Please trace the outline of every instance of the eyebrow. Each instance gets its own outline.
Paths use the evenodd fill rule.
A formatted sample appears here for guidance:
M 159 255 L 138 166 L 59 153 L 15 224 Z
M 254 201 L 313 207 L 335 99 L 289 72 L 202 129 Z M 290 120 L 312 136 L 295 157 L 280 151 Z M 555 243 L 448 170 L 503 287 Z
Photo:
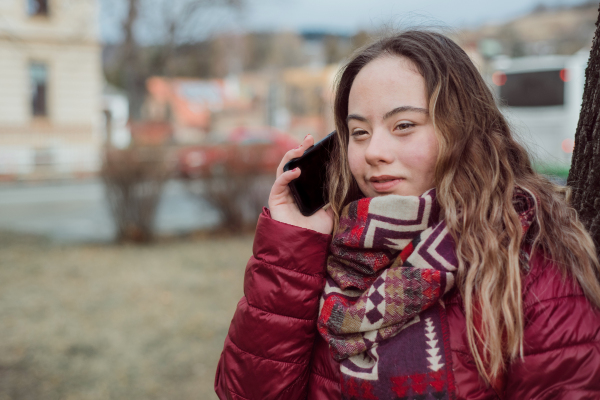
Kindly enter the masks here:
M 383 120 L 385 120 L 396 114 L 403 112 L 410 111 L 422 113 L 428 115 L 429 113 L 427 109 L 417 107 L 409 106 L 402 106 L 394 109 L 388 112 L 383 116 Z M 367 118 L 357 114 L 349 114 L 347 117 L 347 124 L 351 120 L 357 120 L 363 122 L 367 122 Z

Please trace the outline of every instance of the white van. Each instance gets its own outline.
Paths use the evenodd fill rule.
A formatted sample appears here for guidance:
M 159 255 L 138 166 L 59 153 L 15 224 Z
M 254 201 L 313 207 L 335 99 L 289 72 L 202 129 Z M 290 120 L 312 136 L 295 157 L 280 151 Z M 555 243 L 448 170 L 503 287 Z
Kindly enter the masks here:
M 559 176 L 566 179 L 571 162 L 575 133 L 579 117 L 585 80 L 585 70 L 589 56 L 589 50 L 579 52 L 572 56 L 554 55 L 524 57 L 520 58 L 499 58 L 494 61 L 491 80 L 500 103 L 500 107 L 516 135 L 532 154 L 535 167 L 540 172 Z

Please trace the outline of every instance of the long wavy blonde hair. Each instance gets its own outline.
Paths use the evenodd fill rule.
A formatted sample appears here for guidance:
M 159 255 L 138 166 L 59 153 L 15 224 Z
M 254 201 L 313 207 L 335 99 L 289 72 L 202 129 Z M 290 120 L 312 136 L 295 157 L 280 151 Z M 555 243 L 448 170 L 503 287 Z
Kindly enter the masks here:
M 337 134 L 335 155 L 329 166 L 329 184 L 330 202 L 337 221 L 343 206 L 362 195 L 349 169 L 347 154 L 349 134 L 346 122 L 350 89 L 357 74 L 366 64 L 379 57 L 393 55 L 407 58 L 415 64 L 425 81 L 432 116 L 440 149 L 435 174 L 438 201 L 443 209 L 447 224 L 457 244 L 456 249 L 459 262 L 457 285 L 464 301 L 469 345 L 480 375 L 489 383 L 502 372 L 511 361 L 523 356 L 524 323 L 522 297 L 522 274 L 526 273 L 518 258 L 523 243 L 552 260 L 565 275 L 570 274 L 578 281 L 590 302 L 600 308 L 600 269 L 593 241 L 578 219 L 577 213 L 568 204 L 568 189 L 554 184 L 534 171 L 526 151 L 513 137 L 506 121 L 497 106 L 492 93 L 467 55 L 457 44 L 443 35 L 431 31 L 412 30 L 381 39 L 356 53 L 338 75 L 334 111 Z M 536 217 L 525 238 L 512 199 L 516 185 L 529 192 L 536 198 Z M 480 314 L 481 326 L 475 327 L 474 313 Z

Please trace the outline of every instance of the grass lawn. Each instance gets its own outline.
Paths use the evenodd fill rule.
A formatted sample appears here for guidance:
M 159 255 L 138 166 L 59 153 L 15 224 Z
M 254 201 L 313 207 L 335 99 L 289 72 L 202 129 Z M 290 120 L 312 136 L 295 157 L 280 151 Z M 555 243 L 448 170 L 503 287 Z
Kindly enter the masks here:
M 0 241 L 0 399 L 78 399 L 217 399 L 213 389 L 214 374 L 225 336 L 237 302 L 242 295 L 243 272 L 252 248 L 252 237 L 178 240 L 162 242 L 151 246 L 120 246 L 106 245 L 58 246 L 38 238 L 24 237 L 1 233 Z

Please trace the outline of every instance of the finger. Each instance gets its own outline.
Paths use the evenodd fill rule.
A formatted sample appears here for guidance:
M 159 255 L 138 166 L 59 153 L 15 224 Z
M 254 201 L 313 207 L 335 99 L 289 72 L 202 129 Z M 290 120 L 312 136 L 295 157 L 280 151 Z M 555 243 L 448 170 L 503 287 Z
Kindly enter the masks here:
M 283 169 L 285 165 L 292 159 L 300 157 L 307 149 L 313 145 L 314 140 L 311 135 L 307 135 L 299 146 L 293 149 L 288 151 L 284 156 L 278 167 L 276 176 L 278 177 L 284 172 Z
M 270 197 L 286 196 L 289 192 L 288 184 L 293 180 L 299 177 L 301 173 L 300 168 L 295 168 L 295 169 L 288 171 L 282 173 L 275 181 L 272 188 Z
M 288 151 L 284 156 L 277 169 L 276 177 L 278 177 L 284 172 L 283 169 L 285 165 L 291 160 L 299 157 L 309 148 L 314 145 L 314 138 L 309 133 L 303 140 L 301 144 L 297 147 L 293 149 Z

